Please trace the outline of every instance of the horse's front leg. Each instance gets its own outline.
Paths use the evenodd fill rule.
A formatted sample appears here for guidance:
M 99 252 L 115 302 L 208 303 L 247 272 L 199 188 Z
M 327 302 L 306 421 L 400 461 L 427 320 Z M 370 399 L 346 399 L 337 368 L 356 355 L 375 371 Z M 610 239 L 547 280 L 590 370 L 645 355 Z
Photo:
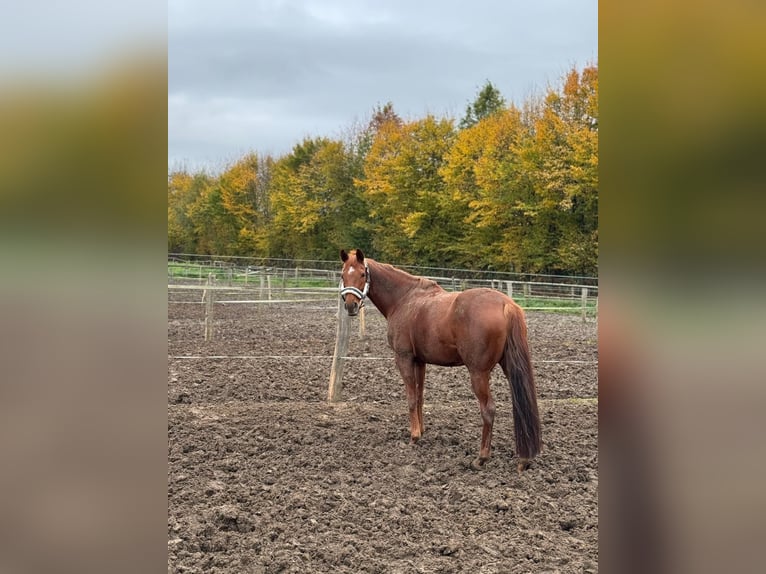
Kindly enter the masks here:
M 416 386 L 417 406 L 417 413 L 420 435 L 424 435 L 423 405 L 424 399 L 424 384 L 425 380 L 426 364 L 421 362 L 416 362 L 415 367 Z
M 425 365 L 418 363 L 413 357 L 405 355 L 398 355 L 396 359 L 396 364 L 398 369 L 405 384 L 405 389 L 408 403 L 411 443 L 417 443 L 423 433 L 422 414 L 422 383 L 418 384 L 422 373 L 423 379 L 425 372 Z

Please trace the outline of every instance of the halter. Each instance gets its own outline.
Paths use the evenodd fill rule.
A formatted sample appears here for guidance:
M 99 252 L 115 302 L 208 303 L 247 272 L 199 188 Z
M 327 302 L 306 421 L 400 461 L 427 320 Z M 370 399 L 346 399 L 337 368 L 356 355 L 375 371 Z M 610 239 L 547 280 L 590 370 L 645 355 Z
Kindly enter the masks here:
M 360 301 L 360 306 L 362 306 L 369 290 L 370 284 L 370 273 L 367 265 L 365 262 L 365 285 L 363 290 L 359 290 L 358 288 L 351 286 L 345 288 L 342 277 L 340 283 L 340 295 L 343 301 L 345 301 L 346 295 L 350 293 L 358 297 Z

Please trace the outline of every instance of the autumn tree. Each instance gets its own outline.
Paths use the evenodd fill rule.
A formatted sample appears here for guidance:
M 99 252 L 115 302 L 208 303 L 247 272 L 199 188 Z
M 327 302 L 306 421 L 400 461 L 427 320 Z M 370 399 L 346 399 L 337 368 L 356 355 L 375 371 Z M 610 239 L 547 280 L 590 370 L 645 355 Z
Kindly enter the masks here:
M 387 121 L 380 126 L 365 162 L 364 178 L 355 182 L 364 194 L 369 205 L 373 248 L 378 255 L 404 263 L 433 263 L 448 260 L 454 239 L 451 222 L 442 210 L 444 186 L 439 170 L 452 143 L 455 133 L 451 120 L 439 119 L 429 115 L 425 119 L 407 123 Z
M 598 70 L 592 66 L 584 69 L 581 75 L 575 68 L 567 74 L 561 92 L 550 88 L 545 98 L 542 112 L 534 126 L 535 136 L 531 148 L 526 155 L 527 169 L 535 175 L 535 190 L 537 207 L 535 211 L 536 223 L 532 231 L 533 241 L 537 247 L 533 268 L 551 272 L 593 274 L 597 271 L 598 240 Z
M 188 208 L 187 214 L 192 225 L 192 231 L 196 248 L 196 253 L 208 254 L 232 255 L 237 253 L 238 247 L 238 234 L 237 218 L 226 209 L 220 185 L 214 178 L 209 184 L 204 186 L 195 200 Z
M 235 250 L 237 254 L 244 255 L 264 254 L 268 246 L 267 239 L 267 225 L 270 215 L 268 188 L 272 158 L 261 159 L 256 153 L 249 153 L 226 169 L 219 177 L 217 183 L 224 209 L 232 217 L 237 236 Z
M 521 158 L 530 136 L 529 130 L 522 120 L 521 112 L 513 106 L 485 118 L 474 125 L 459 132 L 455 142 L 447 154 L 445 164 L 441 170 L 448 192 L 443 196 L 451 203 L 450 214 L 460 220 L 459 247 L 461 264 L 469 267 L 490 266 L 496 269 L 526 270 L 525 238 L 532 223 L 529 210 L 534 197 L 530 175 L 524 168 Z
M 211 178 L 205 173 L 190 174 L 183 170 L 176 170 L 168 176 L 168 196 L 167 200 L 168 218 L 168 252 L 198 253 L 197 237 L 195 231 L 195 224 L 192 214 L 192 207 L 211 184 Z
M 271 203 L 273 216 L 269 241 L 272 255 L 284 257 L 336 258 L 338 245 L 351 245 L 354 239 L 353 219 L 358 216 L 358 202 L 354 196 L 352 165 L 348 152 L 342 142 L 324 138 L 308 139 L 295 146 L 290 154 L 279 159 L 275 164 L 271 187 Z

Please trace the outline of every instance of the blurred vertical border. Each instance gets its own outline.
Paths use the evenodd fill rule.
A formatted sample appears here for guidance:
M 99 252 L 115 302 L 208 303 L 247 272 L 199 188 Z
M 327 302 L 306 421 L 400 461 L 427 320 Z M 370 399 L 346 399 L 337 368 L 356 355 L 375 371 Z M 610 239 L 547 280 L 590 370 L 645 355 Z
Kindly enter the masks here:
M 166 5 L 140 0 L 128 3 L 86 1 L 5 3 L 0 28 L 0 351 L 0 572 L 140 572 L 166 569 L 166 266 L 166 216 L 165 203 L 167 119 Z
M 605 0 L 599 4 L 600 116 L 600 293 L 599 312 L 600 562 L 601 572 L 755 572 L 763 569 L 766 502 L 762 484 L 766 484 L 766 370 L 763 359 L 766 342 L 766 306 L 763 282 L 766 240 L 766 46 L 766 3 L 749 1 L 717 2 L 620 2 Z

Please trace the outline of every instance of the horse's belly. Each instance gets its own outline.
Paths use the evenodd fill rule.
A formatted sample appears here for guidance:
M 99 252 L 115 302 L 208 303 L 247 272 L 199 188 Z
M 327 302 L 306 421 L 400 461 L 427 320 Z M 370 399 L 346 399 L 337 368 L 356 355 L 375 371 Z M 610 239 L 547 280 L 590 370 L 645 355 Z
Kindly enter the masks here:
M 415 341 L 415 356 L 421 361 L 425 363 L 442 366 L 458 366 L 464 363 L 457 349 L 456 345 L 438 339 L 433 337 L 427 337 L 425 340 Z

